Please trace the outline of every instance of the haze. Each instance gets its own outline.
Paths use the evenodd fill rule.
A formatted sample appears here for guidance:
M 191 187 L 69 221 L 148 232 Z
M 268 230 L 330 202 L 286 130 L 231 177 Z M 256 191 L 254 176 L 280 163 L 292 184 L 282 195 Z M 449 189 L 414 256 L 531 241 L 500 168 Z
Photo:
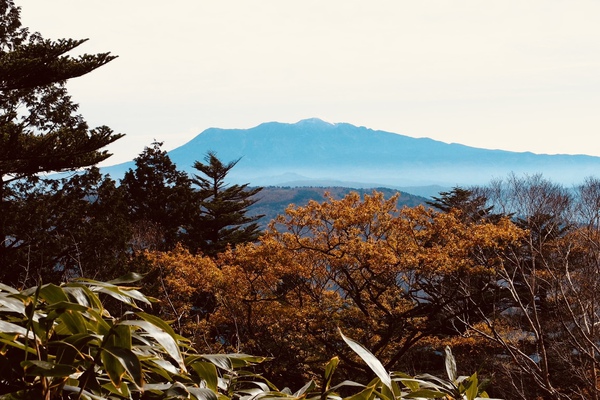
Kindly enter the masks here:
M 543 0 L 490 2 L 474 1 L 366 1 L 340 0 L 319 1 L 175 0 L 167 2 L 133 0 L 121 1 L 16 0 L 22 8 L 22 23 L 49 38 L 91 38 L 79 52 L 111 52 L 120 58 L 90 74 L 72 81 L 68 86 L 83 115 L 93 126 L 103 124 L 128 135 L 109 148 L 114 154 L 108 164 L 131 160 L 154 139 L 164 141 L 167 149 L 176 148 L 208 127 L 249 128 L 268 121 L 291 122 L 313 117 L 404 134 L 485 148 L 542 153 L 586 154 L 600 156 L 600 140 L 597 135 L 600 124 L 600 2 Z

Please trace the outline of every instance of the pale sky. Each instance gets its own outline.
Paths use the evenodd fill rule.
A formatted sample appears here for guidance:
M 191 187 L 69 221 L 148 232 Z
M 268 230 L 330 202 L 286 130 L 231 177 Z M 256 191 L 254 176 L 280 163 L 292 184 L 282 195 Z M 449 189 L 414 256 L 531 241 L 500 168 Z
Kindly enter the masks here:
M 551 153 L 600 155 L 600 0 L 443 0 L 301 0 L 172 0 L 168 2 L 152 0 L 15 0 L 22 8 L 22 23 L 48 38 L 90 38 L 75 54 L 109 51 L 120 57 L 92 73 L 69 83 L 70 92 L 91 126 L 106 125 L 127 136 L 108 148 L 115 154 L 107 165 L 131 160 L 155 139 L 164 142 L 167 150 L 178 147 L 209 127 L 248 128 L 270 121 L 294 123 L 302 119 L 316 117 L 331 122 L 346 122 L 359 126 L 484 148 Z

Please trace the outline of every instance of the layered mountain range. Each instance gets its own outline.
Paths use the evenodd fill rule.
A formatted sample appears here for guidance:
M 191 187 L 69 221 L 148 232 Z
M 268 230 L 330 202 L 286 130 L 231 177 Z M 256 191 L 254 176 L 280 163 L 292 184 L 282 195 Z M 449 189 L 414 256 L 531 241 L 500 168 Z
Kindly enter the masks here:
M 212 151 L 224 162 L 240 159 L 227 177 L 231 183 L 248 183 L 253 186 L 312 186 L 383 187 L 396 188 L 418 194 L 418 187 L 444 188 L 485 184 L 495 178 L 503 178 L 511 174 L 542 174 L 555 182 L 570 185 L 581 183 L 584 178 L 600 173 L 600 157 L 581 155 L 551 155 L 476 148 L 454 143 L 450 144 L 426 138 L 414 138 L 394 133 L 359 127 L 346 123 L 330 123 L 317 119 L 307 119 L 294 124 L 271 122 L 249 129 L 225 129 L 209 128 L 184 145 L 169 152 L 171 158 L 181 170 L 192 173 L 194 161 L 203 159 L 208 151 Z M 118 179 L 128 169 L 135 166 L 130 162 L 102 169 Z

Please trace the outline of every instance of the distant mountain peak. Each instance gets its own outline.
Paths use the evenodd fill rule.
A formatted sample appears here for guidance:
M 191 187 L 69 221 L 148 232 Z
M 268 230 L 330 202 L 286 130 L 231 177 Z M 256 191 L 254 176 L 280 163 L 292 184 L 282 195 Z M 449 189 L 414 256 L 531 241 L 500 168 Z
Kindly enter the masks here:
M 297 122 L 295 125 L 306 126 L 321 126 L 319 127 L 326 126 L 335 126 L 336 124 L 331 123 L 318 118 L 307 118 L 309 119 L 304 119 Z
M 207 151 L 215 151 L 222 161 L 240 160 L 229 176 L 232 182 L 264 186 L 280 183 L 282 176 L 303 176 L 306 182 L 329 181 L 374 184 L 378 186 L 396 187 L 437 185 L 445 187 L 466 186 L 489 183 L 493 179 L 506 177 L 509 173 L 522 174 L 533 174 L 540 173 L 552 180 L 567 184 L 577 184 L 600 171 L 600 157 L 583 156 L 547 155 L 480 149 L 458 144 L 450 144 L 427 138 L 416 138 L 345 123 L 331 123 L 318 118 L 307 118 L 294 123 L 267 122 L 248 129 L 207 129 L 186 144 L 169 152 L 171 158 L 181 170 L 193 173 L 192 165 L 203 158 Z M 114 171 L 122 171 L 126 166 L 115 166 Z

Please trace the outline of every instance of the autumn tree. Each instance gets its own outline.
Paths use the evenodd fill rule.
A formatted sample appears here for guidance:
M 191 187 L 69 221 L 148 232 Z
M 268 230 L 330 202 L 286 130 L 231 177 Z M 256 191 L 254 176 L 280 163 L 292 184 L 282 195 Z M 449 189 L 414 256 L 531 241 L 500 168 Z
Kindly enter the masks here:
M 198 209 L 191 224 L 187 228 L 187 243 L 190 249 L 195 252 L 199 251 L 208 255 L 214 255 L 225 250 L 228 245 L 236 246 L 236 244 L 255 241 L 261 233 L 257 222 L 263 215 L 248 215 L 248 208 L 259 200 L 255 197 L 263 188 L 249 188 L 247 183 L 241 185 L 235 184 L 231 185 L 226 182 L 227 175 L 239 160 L 224 163 L 218 159 L 214 152 L 208 152 L 203 163 L 199 161 L 195 162 L 193 167 L 202 174 L 194 174 L 192 181 L 197 187 Z
M 12 228 L 18 226 L 20 221 L 28 218 L 28 214 L 37 212 L 28 208 L 26 204 L 12 204 L 18 198 L 14 194 L 19 184 L 36 185 L 36 176 L 41 173 L 55 171 L 69 171 L 93 165 L 107 158 L 110 154 L 102 148 L 123 136 L 104 126 L 91 129 L 81 115 L 77 114 L 78 105 L 73 102 L 67 92 L 65 84 L 68 79 L 85 75 L 115 58 L 107 53 L 74 57 L 67 54 L 82 44 L 86 40 L 61 39 L 56 41 L 44 39 L 39 33 L 32 33 L 20 24 L 20 9 L 10 0 L 2 0 L 0 4 L 0 262 L 5 269 L 14 261 L 15 251 L 31 245 L 31 235 L 20 235 Z M 32 183 L 23 183 L 32 178 Z M 21 212 L 16 214 L 8 209 Z
M 598 399 L 600 395 L 598 384 L 598 343 L 600 338 L 596 328 L 598 321 L 598 304 L 597 291 L 600 287 L 598 261 L 597 209 L 600 202 L 600 186 L 597 180 L 590 179 L 574 190 L 567 189 L 538 175 L 519 177 L 512 175 L 505 180 L 495 180 L 486 189 L 488 204 L 511 215 L 516 224 L 522 227 L 525 233 L 519 241 L 497 253 L 502 262 L 497 270 L 497 281 L 504 289 L 505 294 L 492 312 L 473 305 L 481 314 L 477 324 L 468 323 L 472 330 L 498 346 L 499 350 L 490 358 L 495 364 L 498 387 L 504 388 L 502 394 L 505 398 Z
M 277 381 L 285 374 L 288 381 L 302 382 L 334 354 L 342 357 L 345 376 L 359 379 L 366 374 L 364 366 L 345 350 L 337 331 L 338 327 L 365 344 L 392 370 L 409 364 L 424 353 L 418 353 L 418 345 L 428 337 L 461 335 L 467 327 L 458 323 L 468 310 L 457 308 L 460 282 L 471 276 L 492 282 L 499 260 L 488 256 L 496 248 L 502 248 L 516 239 L 521 231 L 507 220 L 498 223 L 464 224 L 456 213 L 442 213 L 423 207 L 397 209 L 395 197 L 385 200 L 380 192 L 361 197 L 354 192 L 341 200 L 329 198 L 323 203 L 313 201 L 304 207 L 291 207 L 254 243 L 241 244 L 223 253 L 215 260 L 224 277 L 221 287 L 207 286 L 218 302 L 213 311 L 202 316 L 212 342 L 203 337 L 196 340 L 197 345 L 220 346 L 226 350 L 273 356 L 274 360 L 266 366 L 268 375 Z M 498 289 L 492 285 L 481 285 L 481 295 Z
M 124 190 L 131 221 L 134 226 L 135 249 L 149 249 L 168 250 L 173 249 L 178 242 L 182 240 L 183 228 L 192 217 L 195 210 L 195 195 L 191 187 L 191 182 L 186 173 L 178 170 L 176 166 L 171 160 L 166 151 L 162 150 L 162 142 L 154 142 L 150 147 L 146 147 L 142 153 L 134 159 L 136 168 L 128 170 L 121 181 L 121 185 Z

